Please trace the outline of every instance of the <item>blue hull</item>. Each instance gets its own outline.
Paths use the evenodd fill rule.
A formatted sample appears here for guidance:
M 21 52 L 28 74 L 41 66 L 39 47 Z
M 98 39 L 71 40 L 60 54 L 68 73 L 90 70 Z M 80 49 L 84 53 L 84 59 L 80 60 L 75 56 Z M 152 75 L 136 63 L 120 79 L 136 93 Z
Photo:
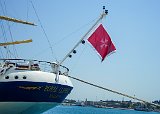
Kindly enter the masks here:
M 71 91 L 74 88 L 66 85 L 57 84 L 53 83 L 40 82 L 36 82 L 18 81 L 14 81 L 12 82 L 0 82 L 0 102 L 52 102 L 61 103 Z

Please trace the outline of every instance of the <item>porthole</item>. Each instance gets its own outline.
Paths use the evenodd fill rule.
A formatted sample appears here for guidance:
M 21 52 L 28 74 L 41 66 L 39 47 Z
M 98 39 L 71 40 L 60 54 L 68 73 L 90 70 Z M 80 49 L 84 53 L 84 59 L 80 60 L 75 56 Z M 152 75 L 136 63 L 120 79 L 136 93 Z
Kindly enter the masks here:
M 28 77 L 24 76 L 23 75 L 23 79 L 26 79 Z
M 18 76 L 15 76 L 15 79 L 18 79 Z
M 5 79 L 9 79 L 9 76 L 6 76 Z

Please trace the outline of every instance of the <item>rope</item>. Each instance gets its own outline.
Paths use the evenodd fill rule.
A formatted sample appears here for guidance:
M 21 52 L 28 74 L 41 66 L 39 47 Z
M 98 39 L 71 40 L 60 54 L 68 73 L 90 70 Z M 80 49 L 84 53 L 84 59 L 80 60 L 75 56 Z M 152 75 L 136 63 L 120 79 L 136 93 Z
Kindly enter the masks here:
M 160 105 L 158 104 L 153 103 L 140 99 L 126 94 L 113 90 L 100 86 L 86 81 L 80 79 L 75 77 L 69 76 L 68 77 L 70 78 L 81 82 L 89 85 L 92 86 L 96 87 L 100 89 L 114 93 L 119 95 L 124 96 L 129 98 L 134 99 L 138 101 L 142 101 L 141 102 L 149 104 L 160 107 Z
M 71 68 L 72 70 L 69 71 L 72 72 L 74 71 L 75 72 L 76 67 L 79 62 L 81 58 L 81 57 L 85 51 L 86 50 L 86 46 L 82 46 L 84 47 L 80 53 L 81 54 L 77 54 L 79 55 L 76 60 L 77 60 L 73 65 Z M 83 45 L 85 45 L 84 43 Z
M 65 36 L 59 39 L 61 40 L 58 41 L 54 44 L 55 46 L 60 44 L 60 43 L 68 38 L 74 34 L 78 32 L 85 27 L 86 27 L 95 21 L 97 18 L 94 19 L 90 21 L 90 22 L 83 25 L 77 29 Z

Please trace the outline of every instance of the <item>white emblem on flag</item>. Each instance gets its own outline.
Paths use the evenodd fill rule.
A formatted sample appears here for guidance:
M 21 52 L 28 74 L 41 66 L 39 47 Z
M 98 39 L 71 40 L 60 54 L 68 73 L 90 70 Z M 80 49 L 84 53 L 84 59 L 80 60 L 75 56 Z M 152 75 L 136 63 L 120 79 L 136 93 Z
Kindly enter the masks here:
M 106 38 L 102 38 L 100 42 L 101 42 L 101 46 L 100 44 L 101 49 L 106 48 L 108 45 L 108 40 Z

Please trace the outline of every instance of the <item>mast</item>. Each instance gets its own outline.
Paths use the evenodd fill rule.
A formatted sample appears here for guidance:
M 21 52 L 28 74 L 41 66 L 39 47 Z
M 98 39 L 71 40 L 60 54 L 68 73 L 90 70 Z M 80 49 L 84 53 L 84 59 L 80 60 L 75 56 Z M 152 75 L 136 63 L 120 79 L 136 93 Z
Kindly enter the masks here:
M 29 22 L 17 19 L 8 17 L 6 16 L 0 16 L 0 19 L 8 21 L 10 21 L 18 23 L 30 25 L 35 26 L 37 26 L 33 23 Z
M 75 48 L 79 46 L 79 44 L 84 43 L 85 43 L 84 40 L 84 39 L 91 31 L 99 22 L 101 20 L 108 14 L 108 10 L 105 10 L 105 6 L 103 6 L 103 12 L 97 20 L 93 25 L 86 33 L 80 40 L 78 43 L 77 41 L 77 43 L 71 50 L 59 63 L 60 66 L 69 56 L 70 56 L 72 52 L 74 53 L 75 52 Z
M 32 42 L 32 39 L 27 39 L 29 40 L 24 40 L 12 42 L 0 43 L 0 46 L 12 45 L 17 44 L 27 43 Z

